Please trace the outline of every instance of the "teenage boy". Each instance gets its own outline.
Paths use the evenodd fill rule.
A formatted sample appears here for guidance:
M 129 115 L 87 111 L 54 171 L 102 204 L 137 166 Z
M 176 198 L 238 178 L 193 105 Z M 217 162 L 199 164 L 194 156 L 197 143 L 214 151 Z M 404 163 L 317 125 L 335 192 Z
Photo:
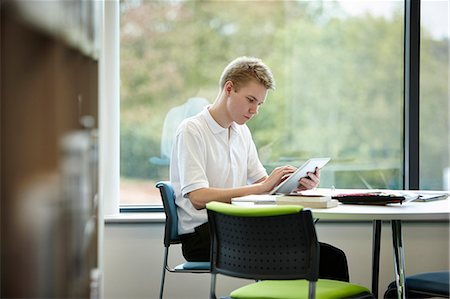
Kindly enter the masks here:
M 294 172 L 295 168 L 291 166 L 276 167 L 269 176 L 259 159 L 249 128 L 245 125 L 258 111 L 265 102 L 269 89 L 274 89 L 275 85 L 271 70 L 258 58 L 250 57 L 238 57 L 226 66 L 220 78 L 220 91 L 214 103 L 195 116 L 183 121 L 178 128 L 173 147 L 170 166 L 170 180 L 174 188 L 179 222 L 178 229 L 182 239 L 182 252 L 187 261 L 208 261 L 210 257 L 210 239 L 205 204 L 211 201 L 231 202 L 231 198 L 253 194 L 267 193 L 280 183 L 284 177 Z M 346 255 L 340 250 L 330 245 L 321 243 L 319 277 L 349 281 Z M 307 177 L 299 180 L 299 189 L 311 189 L 318 186 L 320 174 L 318 169 L 313 173 L 309 173 Z

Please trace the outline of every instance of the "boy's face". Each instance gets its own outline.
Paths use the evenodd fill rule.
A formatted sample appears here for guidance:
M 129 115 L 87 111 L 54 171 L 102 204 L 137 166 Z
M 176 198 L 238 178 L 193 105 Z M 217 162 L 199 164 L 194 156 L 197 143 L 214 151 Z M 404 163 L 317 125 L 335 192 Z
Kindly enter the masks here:
M 236 91 L 232 83 L 230 85 L 226 85 L 225 87 L 229 93 L 229 99 L 227 103 L 228 112 L 232 120 L 233 121 L 241 125 L 246 123 L 249 120 L 255 115 L 257 114 L 260 107 L 264 102 L 267 96 L 268 91 L 263 84 L 254 81 L 250 81 L 250 82 L 242 86 Z

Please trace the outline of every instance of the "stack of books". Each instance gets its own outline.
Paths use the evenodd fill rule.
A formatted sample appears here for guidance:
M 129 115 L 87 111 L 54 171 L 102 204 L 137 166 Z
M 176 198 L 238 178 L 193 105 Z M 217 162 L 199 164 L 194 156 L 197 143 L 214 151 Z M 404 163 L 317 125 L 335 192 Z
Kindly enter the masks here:
M 336 207 L 339 203 L 339 201 L 331 198 L 331 196 L 326 195 L 314 194 L 292 193 L 294 194 L 282 195 L 278 195 L 276 198 L 276 205 L 300 205 L 306 208 L 329 208 Z

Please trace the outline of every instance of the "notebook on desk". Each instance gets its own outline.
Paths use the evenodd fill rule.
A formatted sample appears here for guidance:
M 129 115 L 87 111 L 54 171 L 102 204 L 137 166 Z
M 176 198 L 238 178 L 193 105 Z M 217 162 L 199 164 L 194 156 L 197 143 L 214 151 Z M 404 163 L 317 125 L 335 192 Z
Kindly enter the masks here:
M 319 195 L 310 195 L 292 194 L 290 195 L 283 195 L 277 196 L 276 201 L 276 205 L 300 205 L 306 208 L 330 208 L 338 206 L 339 202 L 336 200 L 331 198 L 331 196 Z
M 318 195 L 309 195 L 303 196 L 299 194 L 287 195 L 275 195 L 265 194 L 263 195 L 250 195 L 241 197 L 233 198 L 232 201 L 233 204 L 244 205 L 300 205 L 306 208 L 330 208 L 335 207 L 339 204 L 337 200 L 332 199 L 330 196 Z
M 335 199 L 344 204 L 349 204 L 370 205 L 383 205 L 395 203 L 399 203 L 401 204 L 405 201 L 406 197 L 399 194 L 374 191 L 372 192 L 365 192 L 351 193 L 337 194 L 332 196 L 333 199 Z
M 258 204 L 276 204 L 276 195 L 264 194 L 260 194 L 262 195 L 251 195 L 233 198 L 232 199 L 232 203 L 235 204 L 249 203 Z

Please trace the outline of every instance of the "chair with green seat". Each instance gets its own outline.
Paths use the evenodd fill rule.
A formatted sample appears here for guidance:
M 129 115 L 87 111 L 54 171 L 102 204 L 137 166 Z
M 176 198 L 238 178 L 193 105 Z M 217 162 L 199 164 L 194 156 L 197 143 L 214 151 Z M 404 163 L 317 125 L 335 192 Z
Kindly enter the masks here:
M 170 267 L 168 263 L 169 251 L 170 245 L 182 243 L 178 231 L 178 219 L 175 202 L 175 194 L 172 185 L 167 181 L 161 181 L 156 184 L 156 188 L 159 188 L 166 218 L 165 224 L 164 243 L 165 248 L 163 265 L 160 289 L 160 294 L 159 298 L 162 299 L 163 295 L 165 278 L 166 271 L 173 273 L 210 273 L 210 262 L 185 262 L 174 267 Z
M 319 259 L 319 246 L 311 212 L 299 206 L 277 206 L 251 207 L 239 206 L 215 202 L 206 204 L 211 234 L 211 285 L 210 298 L 216 299 L 216 284 L 217 274 L 246 279 L 252 279 L 257 281 L 233 291 L 228 298 L 237 299 L 291 299 L 306 298 L 375 298 L 367 288 L 346 282 L 323 279 L 318 279 Z

